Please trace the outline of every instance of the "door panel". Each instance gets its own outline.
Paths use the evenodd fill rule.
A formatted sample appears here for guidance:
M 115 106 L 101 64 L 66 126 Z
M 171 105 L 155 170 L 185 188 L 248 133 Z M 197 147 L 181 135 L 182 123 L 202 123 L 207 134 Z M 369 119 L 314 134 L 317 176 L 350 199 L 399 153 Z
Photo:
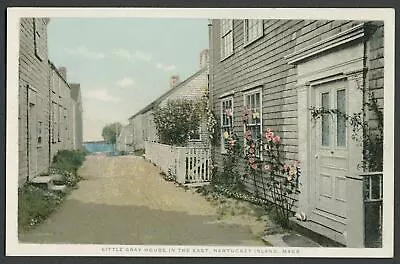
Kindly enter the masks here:
M 343 116 L 334 114 L 323 114 L 321 118 L 317 119 L 312 133 L 313 147 L 312 159 L 315 170 L 315 203 L 316 209 L 338 216 L 346 218 L 346 176 L 349 170 L 349 160 L 347 144 L 349 136 L 346 121 Z M 314 87 L 314 96 L 313 101 L 317 108 L 332 109 L 337 109 L 343 113 L 347 112 L 348 95 L 347 81 L 337 81 Z

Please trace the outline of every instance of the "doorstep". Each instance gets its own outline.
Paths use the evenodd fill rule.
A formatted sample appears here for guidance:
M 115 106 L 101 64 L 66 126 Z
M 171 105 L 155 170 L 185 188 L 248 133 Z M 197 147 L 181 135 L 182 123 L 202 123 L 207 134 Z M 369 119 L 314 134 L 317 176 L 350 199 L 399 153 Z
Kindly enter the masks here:
M 300 234 L 292 232 L 289 233 L 269 235 L 267 235 L 262 238 L 265 242 L 269 242 L 272 246 L 277 247 L 322 247 L 322 246 L 308 238 Z

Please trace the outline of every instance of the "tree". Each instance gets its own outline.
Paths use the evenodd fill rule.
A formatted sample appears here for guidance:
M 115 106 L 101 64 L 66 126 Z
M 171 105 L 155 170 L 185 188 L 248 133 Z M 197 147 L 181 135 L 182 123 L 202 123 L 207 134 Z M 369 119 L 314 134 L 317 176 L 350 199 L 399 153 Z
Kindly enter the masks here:
M 120 123 L 116 122 L 105 126 L 102 131 L 102 136 L 107 143 L 112 145 L 115 146 L 117 138 L 121 132 L 122 126 Z
M 156 108 L 153 114 L 154 116 L 154 121 L 160 141 L 165 144 L 171 145 L 182 146 L 186 145 L 190 134 L 198 130 L 202 114 L 200 104 L 191 100 L 186 99 L 170 100 L 164 107 Z

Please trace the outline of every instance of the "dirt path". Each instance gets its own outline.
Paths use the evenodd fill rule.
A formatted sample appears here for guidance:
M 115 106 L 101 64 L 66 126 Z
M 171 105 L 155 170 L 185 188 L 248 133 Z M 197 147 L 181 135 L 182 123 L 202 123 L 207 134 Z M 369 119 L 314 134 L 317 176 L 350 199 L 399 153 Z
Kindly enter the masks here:
M 59 210 L 55 213 L 42 224 L 30 232 L 20 236 L 20 242 L 41 243 L 126 244 L 164 244 L 187 245 L 235 245 L 264 246 L 260 238 L 255 236 L 254 227 L 247 224 L 225 221 L 218 221 L 216 209 L 200 195 L 185 190 L 163 180 L 157 168 L 139 157 L 131 156 L 110 157 L 102 156 L 89 156 L 79 172 L 86 179 L 79 183 L 79 188 L 71 193 Z

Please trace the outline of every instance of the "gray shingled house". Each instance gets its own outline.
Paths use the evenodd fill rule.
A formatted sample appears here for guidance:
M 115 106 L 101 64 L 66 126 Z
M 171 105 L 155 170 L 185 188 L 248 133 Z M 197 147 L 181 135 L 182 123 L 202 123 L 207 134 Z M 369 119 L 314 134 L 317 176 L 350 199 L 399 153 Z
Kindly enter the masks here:
M 240 138 L 244 138 L 244 132 L 250 130 L 254 138 L 261 138 L 268 127 L 281 137 L 286 161 L 299 160 L 301 165 L 300 190 L 294 212 L 302 212 L 307 217 L 305 221 L 294 220 L 297 224 L 347 246 L 363 246 L 365 236 L 364 225 L 365 221 L 363 183 L 369 173 L 359 169 L 357 165 L 363 158 L 363 149 L 352 139 L 351 130 L 340 118 L 322 119 L 313 124 L 309 108 L 313 106 L 339 109 L 349 114 L 360 111 L 369 91 L 373 91 L 381 107 L 383 107 L 384 52 L 383 38 L 384 22 L 308 20 L 212 19 L 210 25 L 210 91 L 213 110 L 221 121 L 221 135 L 226 131 L 236 133 Z M 226 152 L 224 143 L 215 147 L 215 160 L 219 167 Z M 258 114 L 259 118 L 244 124 L 243 119 L 245 108 Z M 226 122 L 226 109 L 232 112 L 232 122 Z M 255 186 L 247 180 L 246 185 L 250 192 L 255 192 Z M 381 173 L 372 173 L 370 177 L 378 177 L 383 178 Z M 372 124 L 374 117 L 367 113 L 366 117 Z M 382 203 L 382 192 L 376 201 Z

